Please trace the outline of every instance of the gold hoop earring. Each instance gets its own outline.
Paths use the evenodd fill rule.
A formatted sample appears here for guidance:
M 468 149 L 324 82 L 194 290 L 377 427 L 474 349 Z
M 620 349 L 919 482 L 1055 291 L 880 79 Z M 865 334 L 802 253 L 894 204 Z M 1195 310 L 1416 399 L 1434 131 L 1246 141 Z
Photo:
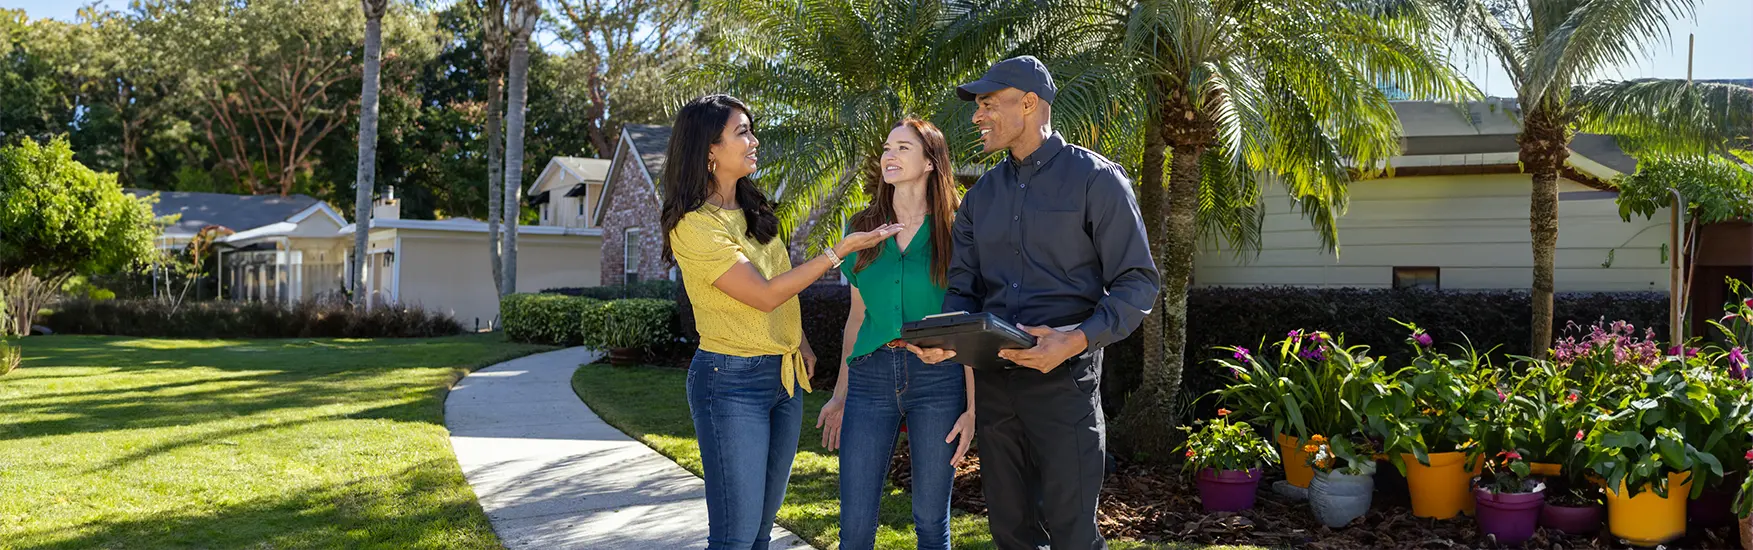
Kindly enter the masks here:
M 709 157 L 708 168 L 709 172 L 716 172 L 716 163 L 715 159 L 710 159 Z

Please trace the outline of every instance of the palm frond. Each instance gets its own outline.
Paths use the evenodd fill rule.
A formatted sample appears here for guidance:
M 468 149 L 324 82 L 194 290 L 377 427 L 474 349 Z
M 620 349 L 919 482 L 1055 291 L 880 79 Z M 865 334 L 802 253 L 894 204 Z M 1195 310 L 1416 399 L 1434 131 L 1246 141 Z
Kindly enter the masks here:
M 1746 148 L 1753 128 L 1753 88 L 1736 84 L 1713 82 L 1689 82 L 1675 79 L 1638 79 L 1623 81 L 1604 81 L 1579 87 L 1571 98 L 1582 131 L 1619 136 L 1636 152 L 1675 154 L 1717 152 L 1730 147 Z
M 1572 8 L 1563 14 L 1556 9 L 1547 9 L 1535 14 L 1535 21 L 1549 26 L 1549 30 L 1540 34 L 1527 60 L 1528 79 L 1521 98 L 1530 104 L 1562 99 L 1573 87 L 1605 69 L 1626 64 L 1645 54 L 1641 46 L 1656 40 L 1665 40 L 1668 34 L 1668 18 L 1692 16 L 1695 0 L 1574 0 L 1570 2 L 1533 3 L 1553 7 L 1564 5 Z

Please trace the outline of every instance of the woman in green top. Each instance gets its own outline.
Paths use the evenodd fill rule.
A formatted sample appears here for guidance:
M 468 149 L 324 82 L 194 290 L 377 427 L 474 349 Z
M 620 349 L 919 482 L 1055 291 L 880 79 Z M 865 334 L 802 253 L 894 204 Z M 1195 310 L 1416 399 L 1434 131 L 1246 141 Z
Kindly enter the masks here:
M 972 371 L 956 363 L 925 364 L 914 354 L 896 344 L 902 325 L 941 312 L 951 251 L 951 227 L 959 201 L 944 135 L 931 123 L 911 118 L 899 122 L 888 136 L 881 159 L 882 177 L 870 207 L 851 218 L 851 229 L 856 232 L 898 223 L 904 228 L 893 238 L 849 257 L 840 267 L 852 283 L 851 308 L 845 330 L 843 359 L 835 392 L 818 417 L 825 448 L 840 448 L 841 550 L 867 550 L 874 546 L 879 504 L 901 425 L 907 425 L 913 472 L 913 508 L 919 549 L 949 549 L 949 502 L 955 470 L 975 434 Z

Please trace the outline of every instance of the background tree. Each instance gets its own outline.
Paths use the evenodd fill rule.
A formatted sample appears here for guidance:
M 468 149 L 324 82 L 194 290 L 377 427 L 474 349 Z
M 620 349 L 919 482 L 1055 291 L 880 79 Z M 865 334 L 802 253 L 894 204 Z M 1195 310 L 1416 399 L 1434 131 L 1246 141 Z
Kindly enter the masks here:
M 358 158 L 357 162 L 354 249 L 351 259 L 352 276 L 348 286 L 353 289 L 356 305 L 366 305 L 369 299 L 364 290 L 364 269 L 372 211 L 376 162 L 377 133 L 382 35 L 382 22 L 389 0 L 360 0 L 365 19 L 364 58 L 358 134 Z
M 1319 233 L 1323 246 L 1338 254 L 1336 219 L 1344 212 L 1349 182 L 1375 176 L 1399 150 L 1400 124 L 1381 85 L 1389 81 L 1416 97 L 1461 100 L 1476 93 L 1453 71 L 1430 30 L 1431 17 L 1411 3 L 1336 3 L 1314 0 L 1251 2 L 1227 0 L 1142 0 L 1122 3 L 1069 1 L 1057 3 L 1055 17 L 1091 51 L 1114 54 L 1091 79 L 1128 85 L 1119 95 L 1085 95 L 1059 100 L 1066 106 L 1089 112 L 1100 108 L 1083 102 L 1133 102 L 1144 105 L 1142 166 L 1138 170 L 1140 198 L 1162 280 L 1161 301 L 1144 329 L 1144 383 L 1127 398 L 1125 411 L 1116 422 L 1117 444 L 1152 457 L 1168 457 L 1180 417 L 1177 407 L 1185 358 L 1187 295 L 1196 249 L 1201 239 L 1228 241 L 1239 254 L 1260 249 L 1261 183 L 1277 181 Z M 1163 161 L 1170 163 L 1164 187 Z
M 145 260 L 154 254 L 153 241 L 158 232 L 148 200 L 124 194 L 114 175 L 96 173 L 73 160 L 73 154 L 66 138 L 56 138 L 44 146 L 31 139 L 0 148 L 0 278 L 9 279 L 6 296 L 14 301 L 10 309 L 21 332 L 27 332 L 40 302 L 24 303 L 20 301 L 41 299 L 43 286 L 53 291 L 69 275 L 113 272 Z M 41 286 L 32 282 L 41 279 Z
M 1572 91 L 1610 69 L 1627 64 L 1645 53 L 1641 45 L 1667 37 L 1669 19 L 1692 16 L 1694 0 L 1573 0 L 1565 3 L 1530 0 L 1436 0 L 1446 8 L 1447 19 L 1467 45 L 1492 54 L 1507 73 L 1515 89 L 1522 129 L 1518 139 L 1520 166 L 1531 175 L 1530 218 L 1533 263 L 1531 353 L 1544 358 L 1552 341 L 1554 266 L 1559 221 L 1558 178 L 1568 159 L 1570 140 L 1578 129 L 1591 126 L 1612 127 L 1621 123 L 1610 119 L 1614 111 L 1582 108 L 1587 101 L 1634 102 L 1654 95 L 1616 94 L 1613 88 L 1598 89 L 1585 102 Z M 1655 113 L 1663 109 L 1659 104 L 1637 107 L 1638 112 Z M 1632 132 L 1647 136 L 1655 132 Z
M 487 115 L 486 128 L 488 173 L 487 177 L 488 195 L 489 244 L 494 282 L 499 293 L 506 294 L 503 276 L 502 244 L 500 223 L 505 209 L 502 159 L 504 152 L 503 129 L 504 93 L 502 86 L 507 63 L 507 36 L 505 26 L 505 0 L 484 0 L 483 22 L 484 36 L 483 44 L 487 79 Z
M 599 156 L 612 155 L 621 122 L 661 122 L 669 105 L 695 91 L 679 85 L 675 77 L 706 61 L 703 55 L 712 39 L 710 22 L 694 0 L 559 0 L 554 4 L 566 23 L 556 29 L 559 39 L 573 51 L 563 62 L 568 72 L 566 94 L 561 98 L 571 105 Z
M 537 0 L 510 0 L 509 29 L 511 36 L 511 49 L 509 55 L 509 72 L 505 174 L 505 228 L 501 250 L 503 263 L 501 293 L 506 295 L 516 292 L 517 229 L 522 209 L 521 191 L 524 154 L 524 138 L 528 75 L 530 37 L 541 14 L 541 6 Z

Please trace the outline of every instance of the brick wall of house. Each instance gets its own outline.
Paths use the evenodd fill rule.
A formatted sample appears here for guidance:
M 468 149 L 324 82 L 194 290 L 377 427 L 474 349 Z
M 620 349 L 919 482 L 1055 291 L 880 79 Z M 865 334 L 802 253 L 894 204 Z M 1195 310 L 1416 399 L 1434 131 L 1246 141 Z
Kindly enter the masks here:
M 645 173 L 635 155 L 623 155 L 619 162 L 623 164 L 612 169 L 616 180 L 610 184 L 613 189 L 602 223 L 603 233 L 601 267 L 601 283 L 607 286 L 625 283 L 624 243 L 627 228 L 640 227 L 639 237 L 643 245 L 641 262 L 637 270 L 641 280 L 668 279 L 670 264 L 662 259 L 661 218 L 661 206 L 651 184 L 645 181 Z

